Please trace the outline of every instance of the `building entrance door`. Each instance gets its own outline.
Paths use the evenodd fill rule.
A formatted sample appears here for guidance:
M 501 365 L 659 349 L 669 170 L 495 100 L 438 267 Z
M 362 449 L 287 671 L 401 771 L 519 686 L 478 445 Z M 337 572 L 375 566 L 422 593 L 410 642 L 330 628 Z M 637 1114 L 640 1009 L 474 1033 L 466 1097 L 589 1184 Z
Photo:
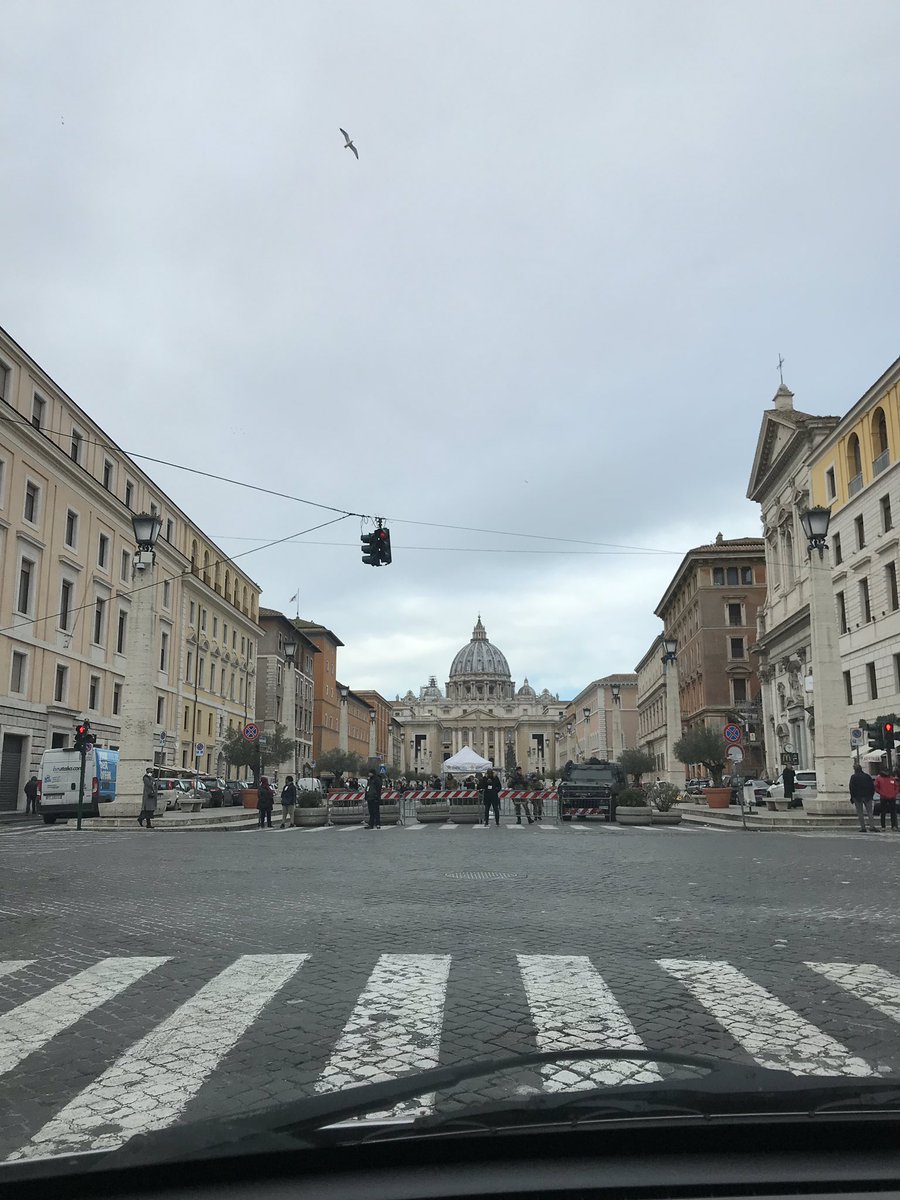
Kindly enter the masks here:
M 21 773 L 21 766 L 25 740 L 24 736 L 7 733 L 3 737 L 2 752 L 0 752 L 0 811 L 16 811 L 18 807 Z

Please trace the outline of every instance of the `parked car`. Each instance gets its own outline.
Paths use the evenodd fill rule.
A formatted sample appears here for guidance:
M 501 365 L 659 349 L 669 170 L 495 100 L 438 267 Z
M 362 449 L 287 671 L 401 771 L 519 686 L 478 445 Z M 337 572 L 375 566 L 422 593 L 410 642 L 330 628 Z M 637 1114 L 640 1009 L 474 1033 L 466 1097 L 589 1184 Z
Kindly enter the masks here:
M 795 770 L 795 803 L 805 799 L 815 799 L 817 795 L 816 784 L 816 774 L 814 770 Z M 767 799 L 784 800 L 784 794 L 783 771 L 768 789 Z
M 687 794 L 695 795 L 710 787 L 712 782 L 708 779 L 692 778 L 686 782 L 684 790 Z
M 732 803 L 739 803 L 745 793 L 743 790 L 748 785 L 752 786 L 754 803 L 758 806 L 764 806 L 767 798 L 770 785 L 767 780 L 754 778 L 742 779 L 741 796 L 736 795 L 737 789 L 733 787 Z
M 225 805 L 238 806 L 242 804 L 242 791 L 250 785 L 246 781 L 234 780 L 224 780 Z

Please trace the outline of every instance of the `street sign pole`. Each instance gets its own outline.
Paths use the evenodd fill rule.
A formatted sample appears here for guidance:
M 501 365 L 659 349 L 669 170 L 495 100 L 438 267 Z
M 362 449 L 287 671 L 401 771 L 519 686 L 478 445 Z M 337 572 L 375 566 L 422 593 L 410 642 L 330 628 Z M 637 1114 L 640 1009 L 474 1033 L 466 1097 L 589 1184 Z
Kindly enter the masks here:
M 80 772 L 77 811 L 76 827 L 79 832 L 82 828 L 83 800 L 84 793 L 86 758 L 86 747 L 83 742 L 80 751 Z

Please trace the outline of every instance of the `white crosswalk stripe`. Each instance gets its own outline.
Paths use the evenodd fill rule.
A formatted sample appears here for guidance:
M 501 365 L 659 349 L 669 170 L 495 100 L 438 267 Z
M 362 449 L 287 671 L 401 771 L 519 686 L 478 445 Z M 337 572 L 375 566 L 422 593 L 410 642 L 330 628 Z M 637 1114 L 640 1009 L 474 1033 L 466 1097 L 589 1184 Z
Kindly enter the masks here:
M 61 1107 L 11 1159 L 115 1147 L 137 1133 L 166 1126 L 178 1120 L 235 1045 L 310 955 L 302 954 L 243 955 L 211 979 L 123 1053 Z M 322 1094 L 367 1082 L 392 1080 L 439 1064 L 450 981 L 450 954 L 381 954 L 356 1000 L 335 998 L 347 1020 L 333 1042 L 312 1051 L 324 1066 L 314 1086 Z M 695 1007 L 721 1031 L 724 1047 L 715 1038 L 714 1055 L 740 1049 L 762 1066 L 786 1069 L 798 1075 L 841 1074 L 862 1077 L 875 1073 L 870 1064 L 731 963 L 713 960 L 664 958 L 647 963 L 651 971 L 664 970 L 684 987 L 683 997 L 669 997 L 679 1021 Z M 555 1051 L 589 1047 L 645 1048 L 639 1030 L 647 1014 L 640 1008 L 630 1015 L 601 970 L 586 955 L 518 953 L 508 962 L 503 988 L 521 980 L 525 1001 L 508 1000 L 510 1028 L 533 1027 L 537 1049 Z M 27 1075 L 30 1055 L 58 1039 L 95 1037 L 100 1050 L 105 1036 L 99 1026 L 72 1028 L 127 988 L 154 987 L 156 978 L 141 982 L 157 968 L 175 972 L 176 960 L 148 958 L 106 958 L 0 1016 L 0 1072 L 17 1068 L 14 1080 Z M 822 986 L 846 993 L 894 1021 L 900 1021 L 900 978 L 874 964 L 808 962 L 802 967 L 819 975 Z M 598 1059 L 583 1062 L 564 1059 L 541 1069 L 544 1088 L 551 1092 L 660 1079 L 655 1063 Z M 36 960 L 3 960 L 0 969 L 5 989 L 28 984 L 15 978 Z M 394 1107 L 391 1117 L 433 1111 L 436 1097 L 427 1095 Z M 663 1048 L 678 1051 L 677 1020 L 672 1038 Z
M 867 1076 L 873 1074 L 872 1068 L 841 1044 L 812 1025 L 762 987 L 727 962 L 663 959 L 659 965 L 681 981 L 701 1004 L 760 1065 L 789 1071 L 801 1075 L 840 1075 Z
M 144 1038 L 140 1039 L 42 1128 L 29 1144 L 11 1158 L 30 1158 L 62 1153 L 115 1147 L 136 1134 L 164 1127 L 176 1120 L 203 1083 L 268 1002 L 309 956 L 305 954 L 244 955 L 214 978 Z
M 382 1081 L 438 1065 L 444 1005 L 450 965 L 450 955 L 385 954 L 381 956 L 361 995 L 317 1085 L 318 1092 L 328 1092 L 366 1082 Z M 392 1115 L 427 1112 L 433 1107 L 433 1095 L 397 1105 Z
M 536 1029 L 539 1049 L 549 1051 L 598 1047 L 633 1049 L 646 1049 L 633 1026 L 602 978 L 586 956 L 530 955 L 519 954 L 517 958 L 531 1013 Z M 559 1062 L 542 1068 L 546 1089 L 552 1092 L 583 1089 L 626 1082 L 651 1082 L 661 1078 L 652 1063 L 600 1060 L 595 1061 Z
M 166 961 L 165 957 L 138 957 L 134 958 L 106 958 L 0 1017 L 0 1076 L 11 1070 L 30 1054 L 39 1049 L 64 1030 Z

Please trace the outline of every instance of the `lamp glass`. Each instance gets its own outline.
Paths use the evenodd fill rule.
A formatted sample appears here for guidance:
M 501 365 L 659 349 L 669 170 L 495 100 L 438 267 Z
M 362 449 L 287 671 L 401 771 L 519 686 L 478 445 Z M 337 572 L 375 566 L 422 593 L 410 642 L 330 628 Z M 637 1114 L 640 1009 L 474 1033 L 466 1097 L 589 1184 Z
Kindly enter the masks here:
M 161 530 L 161 521 L 158 515 L 142 513 L 132 515 L 132 523 L 135 542 L 139 547 L 152 549 L 155 545 Z
M 620 685 L 616 684 L 610 684 L 610 691 L 613 699 L 616 700 L 620 697 Z
M 293 658 L 295 655 L 297 647 L 297 642 L 290 640 L 285 640 L 284 645 L 284 649 L 285 653 L 288 658 Z
M 583 708 L 583 713 L 585 720 L 589 719 L 592 710 L 588 707 Z
M 675 656 L 677 649 L 677 639 L 671 638 L 663 638 L 663 644 L 664 652 L 668 655 Z
M 804 532 L 810 542 L 826 538 L 830 521 L 830 508 L 822 506 L 815 506 L 802 514 L 800 518 Z

